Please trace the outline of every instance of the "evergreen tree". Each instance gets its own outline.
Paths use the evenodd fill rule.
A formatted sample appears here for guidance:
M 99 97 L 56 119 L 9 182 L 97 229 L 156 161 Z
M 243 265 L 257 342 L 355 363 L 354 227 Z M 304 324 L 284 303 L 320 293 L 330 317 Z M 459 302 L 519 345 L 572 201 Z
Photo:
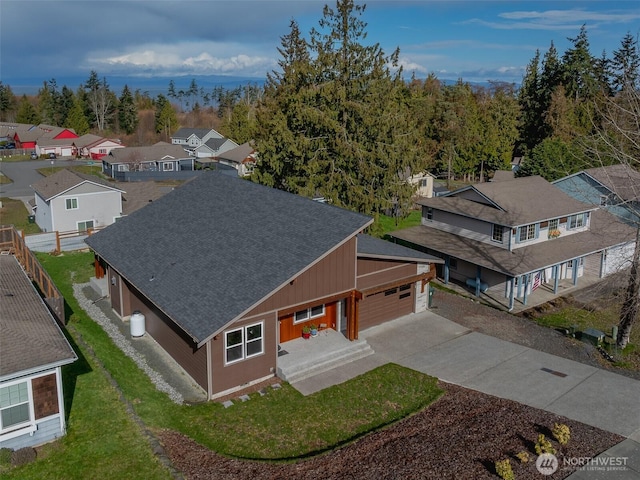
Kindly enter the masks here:
M 84 135 L 90 131 L 90 126 L 85 114 L 85 108 L 80 99 L 79 96 L 74 96 L 74 100 L 73 105 L 70 110 L 67 116 L 67 126 L 75 131 L 79 135 Z
M 65 85 L 64 85 L 61 90 L 58 115 L 60 123 L 60 126 L 64 126 L 68 127 L 68 116 L 70 111 L 73 107 L 75 99 L 75 93 Z
M 138 111 L 132 95 L 127 85 L 125 85 L 120 96 L 118 106 L 118 112 L 119 126 L 126 134 L 130 135 L 136 130 L 138 123 Z
M 10 85 L 4 85 L 2 81 L 0 81 L 0 121 L 13 121 L 13 117 L 15 116 L 17 107 L 17 100 L 11 89 Z
M 20 100 L 16 116 L 16 122 L 25 124 L 36 125 L 40 124 L 41 122 L 39 115 L 34 106 L 31 104 L 26 95 L 23 95 Z
M 62 126 L 61 117 L 61 97 L 58 91 L 57 83 L 55 79 L 52 79 L 47 82 L 43 82 L 43 86 L 38 93 L 38 103 L 41 121 L 46 124 L 54 126 Z
M 577 37 L 573 38 L 567 38 L 573 43 L 573 48 L 569 48 L 563 55 L 563 82 L 567 95 L 576 100 L 590 100 L 594 98 L 598 88 L 598 77 L 595 67 L 596 62 L 590 53 L 588 37 L 585 24 L 583 25 Z
M 520 120 L 520 144 L 519 149 L 521 154 L 531 150 L 545 138 L 543 118 L 543 109 L 540 97 L 540 81 L 539 76 L 540 52 L 536 51 L 535 55 L 528 65 L 526 71 L 519 93 L 518 98 L 521 113 Z
M 161 93 L 156 100 L 156 112 L 155 116 L 156 122 L 155 128 L 156 132 L 164 135 L 166 141 L 169 141 L 171 135 L 178 127 L 178 123 L 176 113 L 172 105 Z
M 638 40 L 629 33 L 627 33 L 621 42 L 620 48 L 614 51 L 610 66 L 612 78 L 611 83 L 613 88 L 617 91 L 622 90 L 625 86 L 636 89 L 640 87 L 639 83 L 640 79 L 640 50 L 638 46 Z

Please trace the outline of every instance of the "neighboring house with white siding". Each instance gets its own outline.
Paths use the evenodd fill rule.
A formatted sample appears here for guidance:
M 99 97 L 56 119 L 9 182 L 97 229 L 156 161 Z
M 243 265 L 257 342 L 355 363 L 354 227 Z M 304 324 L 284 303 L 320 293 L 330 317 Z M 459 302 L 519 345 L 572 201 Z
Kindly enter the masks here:
M 516 299 L 526 306 L 528 297 L 538 288 L 544 288 L 558 295 L 560 281 L 570 280 L 575 286 L 583 275 L 601 278 L 628 266 L 629 252 L 633 252 L 634 229 L 617 220 L 614 216 L 596 206 L 576 200 L 538 175 L 502 181 L 482 183 L 462 188 L 441 196 L 421 199 L 417 202 L 422 208 L 422 225 L 390 233 L 397 242 L 437 256 L 445 260 L 438 273 L 445 283 L 455 281 L 467 286 L 479 297 L 482 292 L 500 300 L 507 309 L 513 309 Z
M 66 431 L 66 423 L 62 376 L 62 367 L 78 359 L 75 353 L 31 281 L 14 255 L 0 255 L 0 288 L 3 293 L 0 297 L 0 404 L 0 448 L 16 449 L 41 445 L 64 435 Z
M 63 169 L 50 176 L 44 178 L 32 185 L 35 195 L 35 205 L 34 209 L 35 221 L 44 232 L 55 231 L 65 232 L 70 231 L 82 232 L 87 230 L 110 225 L 123 215 L 122 198 L 123 191 L 100 181 L 97 177 L 86 175 Z

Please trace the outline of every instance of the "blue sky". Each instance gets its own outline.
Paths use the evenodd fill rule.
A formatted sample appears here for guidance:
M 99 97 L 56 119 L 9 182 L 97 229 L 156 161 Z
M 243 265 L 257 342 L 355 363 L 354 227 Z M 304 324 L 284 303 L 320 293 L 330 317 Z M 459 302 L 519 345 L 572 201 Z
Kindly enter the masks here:
M 174 77 L 178 86 L 195 76 L 222 75 L 261 79 L 277 66 L 280 37 L 289 33 L 289 20 L 295 19 L 306 37 L 312 27 L 318 27 L 324 4 L 335 7 L 335 1 L 297 0 L 192 0 L 180 1 L 158 0 L 0 0 L 0 80 L 13 87 L 27 84 L 40 85 L 48 79 L 87 78 L 93 69 L 102 77 L 123 76 L 140 79 L 142 85 L 148 77 Z M 362 18 L 367 24 L 367 42 L 379 43 L 388 55 L 399 46 L 401 62 L 408 78 L 414 71 L 419 78 L 433 72 L 438 78 L 476 82 L 498 80 L 520 83 L 526 66 L 539 48 L 543 55 L 553 40 L 561 55 L 570 44 L 566 37 L 576 37 L 582 25 L 586 24 L 592 54 L 598 58 L 605 50 L 610 57 L 627 31 L 637 37 L 640 32 L 640 1 L 432 1 L 422 0 L 406 1 L 370 0 Z

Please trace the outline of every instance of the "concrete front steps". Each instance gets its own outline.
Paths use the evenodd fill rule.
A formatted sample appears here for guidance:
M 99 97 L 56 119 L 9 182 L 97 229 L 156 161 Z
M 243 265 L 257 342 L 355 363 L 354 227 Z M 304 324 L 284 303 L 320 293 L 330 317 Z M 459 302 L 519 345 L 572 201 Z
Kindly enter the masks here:
M 281 351 L 278 357 L 277 376 L 283 380 L 292 383 L 303 380 L 373 354 L 373 350 L 366 340 L 349 341 L 340 333 L 330 329 L 327 329 L 319 332 L 317 336 L 309 339 L 297 339 L 281 344 Z

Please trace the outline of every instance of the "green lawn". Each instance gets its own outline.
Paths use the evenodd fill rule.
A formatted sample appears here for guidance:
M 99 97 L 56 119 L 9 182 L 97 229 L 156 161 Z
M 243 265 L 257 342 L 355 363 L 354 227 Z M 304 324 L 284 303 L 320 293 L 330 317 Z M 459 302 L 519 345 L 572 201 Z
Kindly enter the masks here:
M 2 203 L 2 207 L 0 210 L 0 224 L 5 225 L 14 225 L 17 231 L 23 230 L 27 234 L 39 233 L 40 229 L 36 223 L 29 223 L 28 219 L 30 214 L 25 205 L 22 201 L 8 198 L 3 196 L 0 200 Z
M 420 225 L 421 223 L 421 210 L 412 210 L 406 218 L 397 218 L 384 215 L 380 215 L 379 222 L 382 228 L 382 236 L 393 231 Z
M 219 453 L 241 458 L 287 460 L 329 450 L 396 421 L 425 407 L 442 395 L 436 379 L 397 365 L 389 364 L 344 383 L 305 397 L 285 383 L 280 390 L 269 389 L 266 395 L 253 394 L 251 400 L 226 409 L 218 402 L 190 406 L 174 404 L 114 345 L 104 331 L 80 309 L 72 294 L 72 282 L 85 283 L 93 271 L 93 256 L 88 253 L 66 253 L 59 256 L 37 255 L 65 297 L 69 323 L 68 330 L 83 359 L 66 370 L 64 381 L 69 404 L 69 433 L 65 438 L 45 448 L 40 460 L 31 465 L 8 472 L 4 478 L 128 478 L 124 471 L 135 472 L 135 478 L 164 478 L 169 475 L 151 456 L 151 452 L 138 428 L 127 416 L 123 404 L 93 358 L 94 354 L 117 383 L 127 401 L 150 429 L 176 429 Z

